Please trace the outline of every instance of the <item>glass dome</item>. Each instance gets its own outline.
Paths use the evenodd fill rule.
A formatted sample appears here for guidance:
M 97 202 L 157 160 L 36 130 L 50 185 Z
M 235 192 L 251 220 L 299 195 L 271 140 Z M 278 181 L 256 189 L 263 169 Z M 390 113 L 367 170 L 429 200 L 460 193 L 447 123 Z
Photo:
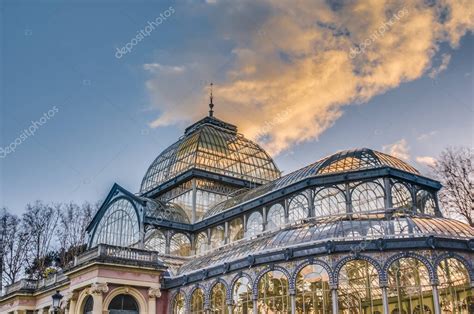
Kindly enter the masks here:
M 213 117 L 206 117 L 187 128 L 184 136 L 161 153 L 153 162 L 147 171 L 142 181 L 140 193 L 145 193 L 157 187 L 161 184 L 191 169 L 198 169 L 220 174 L 261 184 L 272 181 L 280 177 L 280 172 L 270 156 L 258 145 L 239 134 L 236 127 Z

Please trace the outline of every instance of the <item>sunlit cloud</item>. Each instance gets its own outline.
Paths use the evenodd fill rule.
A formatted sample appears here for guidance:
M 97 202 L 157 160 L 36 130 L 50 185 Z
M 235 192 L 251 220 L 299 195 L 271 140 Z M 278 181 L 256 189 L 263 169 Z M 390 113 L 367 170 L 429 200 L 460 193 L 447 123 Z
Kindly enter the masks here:
M 401 159 L 406 161 L 410 159 L 409 148 L 407 141 L 405 139 L 401 139 L 395 143 L 383 146 L 383 151 L 393 156 Z
M 441 58 L 441 62 L 439 66 L 437 67 L 433 67 L 429 73 L 428 76 L 433 79 L 437 77 L 441 72 L 445 71 L 448 67 L 449 63 L 451 59 L 451 55 L 444 53 L 446 54 L 442 54 Z
M 450 58 L 448 53 L 441 57 L 441 63 L 432 67 L 441 43 L 446 42 L 453 48 L 457 47 L 462 36 L 474 28 L 474 19 L 471 1 L 439 1 L 432 3 L 425 1 L 399 1 L 385 0 L 340 2 L 303 0 L 295 1 L 268 0 L 258 4 L 251 2 L 217 2 L 212 8 L 219 11 L 220 17 L 215 27 L 222 33 L 222 38 L 232 41 L 234 47 L 230 56 L 224 56 L 213 51 L 197 62 L 194 70 L 186 73 L 189 89 L 194 90 L 184 99 L 173 100 L 172 95 L 184 95 L 174 85 L 183 83 L 164 73 L 155 72 L 147 83 L 154 104 L 161 112 L 159 117 L 150 124 L 155 127 L 179 123 L 185 120 L 199 118 L 204 113 L 206 101 L 206 86 L 200 81 L 219 76 L 224 71 L 224 78 L 216 83 L 216 116 L 237 125 L 246 136 L 258 140 L 271 154 L 277 154 L 297 143 L 316 139 L 343 115 L 345 106 L 367 102 L 374 96 L 426 75 L 436 75 L 447 68 Z M 367 42 L 371 40 L 360 53 L 350 55 L 351 49 Z M 400 14 L 400 19 L 393 19 L 395 14 Z M 384 27 L 383 36 L 379 34 Z
M 420 164 L 428 167 L 432 167 L 436 165 L 436 159 L 430 156 L 419 156 L 415 158 L 416 162 Z

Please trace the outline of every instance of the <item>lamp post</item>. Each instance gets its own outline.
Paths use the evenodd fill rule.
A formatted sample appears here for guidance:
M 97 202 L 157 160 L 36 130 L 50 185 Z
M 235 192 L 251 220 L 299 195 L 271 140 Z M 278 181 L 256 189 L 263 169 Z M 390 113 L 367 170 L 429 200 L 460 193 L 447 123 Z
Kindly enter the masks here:
M 59 313 L 59 308 L 60 302 L 63 297 L 60 293 L 58 289 L 54 295 L 52 295 L 52 300 L 53 310 L 55 314 Z

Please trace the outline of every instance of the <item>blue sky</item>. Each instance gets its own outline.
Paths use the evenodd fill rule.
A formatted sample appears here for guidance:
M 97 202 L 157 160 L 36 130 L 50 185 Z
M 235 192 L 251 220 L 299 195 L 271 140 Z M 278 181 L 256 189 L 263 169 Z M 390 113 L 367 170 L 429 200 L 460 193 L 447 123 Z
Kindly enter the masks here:
M 253 134 L 290 102 L 294 104 L 283 128 L 270 129 L 259 141 L 273 153 L 280 169 L 287 173 L 336 151 L 356 147 L 368 147 L 397 154 L 425 172 L 427 157 L 436 157 L 443 148 L 452 145 L 473 146 L 473 45 L 472 24 L 461 34 L 427 39 L 427 45 L 407 55 L 402 52 L 391 57 L 402 59 L 393 69 L 404 68 L 394 80 L 376 84 L 357 83 L 357 92 L 342 90 L 346 97 L 318 101 L 314 95 L 296 94 L 287 99 L 278 94 L 282 86 L 290 86 L 285 95 L 301 87 L 318 86 L 328 68 L 338 65 L 341 54 L 327 62 L 321 58 L 330 48 L 307 51 L 306 42 L 316 41 L 326 30 L 306 33 L 309 27 L 298 22 L 300 34 L 309 34 L 299 44 L 293 35 L 287 37 L 277 28 L 292 29 L 294 21 L 309 20 L 312 28 L 317 20 L 336 16 L 284 16 L 280 3 L 254 3 L 247 6 L 230 3 L 130 1 L 2 1 L 1 6 L 1 96 L 0 142 L 3 149 L 15 142 L 31 124 L 53 109 L 55 113 L 0 160 L 0 205 L 20 214 L 27 203 L 40 199 L 47 202 L 82 201 L 96 202 L 103 199 L 114 181 L 136 193 L 147 167 L 161 151 L 181 136 L 186 125 L 207 112 L 207 81 L 216 83 L 216 116 L 241 125 L 241 132 Z M 388 64 L 382 42 L 392 36 L 407 36 L 401 29 L 432 8 L 419 12 L 409 7 L 407 19 L 371 45 L 371 50 L 353 60 L 343 59 L 362 72 L 367 71 L 365 58 L 376 56 L 379 64 Z M 120 59 L 115 58 L 116 49 L 124 46 L 152 21 L 164 13 L 170 15 Z M 329 87 L 337 91 L 355 80 L 335 72 Z M 353 42 L 359 42 L 371 34 L 356 33 L 361 26 L 344 22 Z M 306 69 L 309 61 L 317 66 L 309 77 L 295 69 Z M 418 64 L 427 63 L 415 73 L 410 57 Z M 416 21 L 417 25 L 437 29 L 437 25 Z M 307 115 L 312 127 L 300 127 Z M 337 11 L 339 21 L 350 14 Z M 419 31 L 416 43 L 421 42 L 425 32 Z M 343 49 L 345 43 L 337 42 L 337 49 Z M 449 56 L 448 62 L 443 67 L 443 56 Z M 456 18 L 456 9 L 452 8 L 452 20 Z M 258 59 L 270 51 L 270 58 Z M 381 23 L 374 19 L 374 30 Z M 242 89 L 243 82 L 253 89 Z M 174 13 L 165 13 L 172 6 Z M 275 84 L 278 92 L 271 92 Z

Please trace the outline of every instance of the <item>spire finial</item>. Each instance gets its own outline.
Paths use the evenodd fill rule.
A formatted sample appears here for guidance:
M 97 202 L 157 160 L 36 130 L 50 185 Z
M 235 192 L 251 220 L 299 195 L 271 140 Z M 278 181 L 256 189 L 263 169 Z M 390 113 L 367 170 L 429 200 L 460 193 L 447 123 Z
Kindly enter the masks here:
M 212 117 L 213 117 L 213 112 L 214 114 L 213 107 L 214 107 L 213 100 L 213 84 L 211 81 L 210 86 L 210 99 L 209 108 L 210 108 L 209 112 L 209 116 Z

